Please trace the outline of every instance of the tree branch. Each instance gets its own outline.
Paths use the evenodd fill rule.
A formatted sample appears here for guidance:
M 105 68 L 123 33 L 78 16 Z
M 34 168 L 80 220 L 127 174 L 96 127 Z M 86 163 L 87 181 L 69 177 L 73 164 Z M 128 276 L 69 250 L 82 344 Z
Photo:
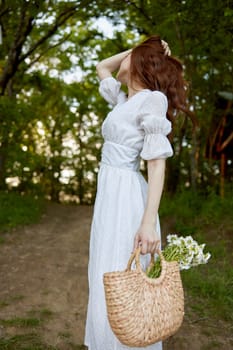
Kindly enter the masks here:
M 39 61 L 41 57 L 42 57 L 50 50 L 61 45 L 63 43 L 69 38 L 71 34 L 69 34 L 66 36 L 61 40 L 55 44 L 53 45 L 51 45 L 38 56 L 28 64 L 25 70 L 25 72 L 32 67 L 35 63 Z
M 143 7 L 144 6 L 137 6 L 134 2 L 134 1 L 129 0 L 125 0 L 125 2 L 135 8 L 139 13 L 143 15 L 145 19 L 146 19 L 154 26 L 157 24 L 152 20 L 154 19 L 150 17 Z M 143 5 L 143 2 L 142 3 Z
M 29 56 L 40 46 L 49 38 L 54 34 L 56 33 L 57 29 L 67 21 L 75 12 L 77 8 L 77 6 L 75 6 L 66 11 L 62 13 L 61 13 L 55 21 L 54 25 L 49 29 L 47 33 L 36 42 L 28 51 L 19 58 L 19 63 Z
M 1 17 L 5 15 L 9 10 L 9 6 L 6 6 L 5 1 L 3 0 L 1 1 L 0 12 L 0 20 L 1 18 Z
M 14 76 L 18 69 L 18 66 L 37 49 L 51 37 L 55 34 L 59 27 L 63 25 L 69 18 L 73 16 L 79 7 L 83 7 L 84 8 L 90 5 L 93 2 L 89 0 L 82 0 L 74 5 L 68 7 L 59 14 L 58 15 L 54 22 L 50 27 L 47 32 L 24 53 L 22 51 L 23 46 L 31 32 L 33 28 L 33 21 L 36 17 L 40 10 L 40 6 L 35 6 L 36 10 L 34 15 L 26 15 L 28 11 L 28 13 L 32 13 L 30 6 L 32 6 L 29 2 L 23 1 L 20 11 L 20 20 L 16 32 L 15 39 L 9 51 L 8 55 L 8 59 L 2 74 L 0 77 L 0 84 L 1 90 L 0 94 L 3 95 L 5 92 L 8 83 L 10 79 Z
M 32 31 L 33 25 L 32 27 L 32 22 L 34 18 L 30 16 L 28 18 L 26 15 L 28 4 L 27 2 L 24 2 L 21 8 L 20 19 L 18 26 L 16 29 L 16 32 L 15 39 L 12 44 L 8 54 L 8 59 L 5 66 L 1 77 L 0 78 L 0 85 L 2 90 L 1 93 L 3 95 L 7 86 L 8 83 L 11 78 L 15 73 L 17 70 L 19 63 L 18 59 L 22 49 L 24 43 L 27 37 L 30 33 Z

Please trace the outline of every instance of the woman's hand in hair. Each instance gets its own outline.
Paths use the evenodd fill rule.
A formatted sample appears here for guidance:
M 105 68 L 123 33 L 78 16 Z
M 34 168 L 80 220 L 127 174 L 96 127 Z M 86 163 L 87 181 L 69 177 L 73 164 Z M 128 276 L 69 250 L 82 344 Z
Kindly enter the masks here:
M 170 56 L 171 55 L 171 51 L 167 42 L 163 40 L 161 40 L 161 43 L 165 51 L 164 54 Z

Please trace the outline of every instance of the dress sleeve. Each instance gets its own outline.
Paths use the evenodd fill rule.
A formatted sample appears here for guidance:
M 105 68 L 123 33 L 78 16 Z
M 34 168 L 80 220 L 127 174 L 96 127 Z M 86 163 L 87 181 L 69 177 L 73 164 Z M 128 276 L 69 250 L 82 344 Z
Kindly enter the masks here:
M 144 141 L 142 150 L 140 154 L 141 158 L 145 160 L 158 159 L 164 158 L 164 159 L 173 155 L 173 150 L 167 136 L 171 131 L 171 123 L 166 117 L 167 107 L 168 105 L 166 96 L 162 93 L 158 91 L 152 91 L 147 97 L 140 109 L 139 114 L 139 119 L 140 127 L 144 133 Z
M 114 106 L 115 105 L 125 98 L 125 94 L 124 93 L 121 89 L 121 83 L 114 78 L 112 77 L 108 77 L 100 81 L 99 91 L 102 97 L 109 103 Z

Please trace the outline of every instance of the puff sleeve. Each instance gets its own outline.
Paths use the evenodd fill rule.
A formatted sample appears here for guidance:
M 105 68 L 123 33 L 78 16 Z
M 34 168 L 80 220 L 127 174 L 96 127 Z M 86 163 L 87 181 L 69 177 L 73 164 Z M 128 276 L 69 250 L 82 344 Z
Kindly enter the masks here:
M 166 96 L 162 93 L 158 91 L 154 91 L 149 93 L 149 94 L 144 101 L 139 111 L 139 121 L 141 130 L 144 132 L 144 138 L 143 147 L 140 155 L 142 159 L 146 160 L 166 158 L 173 155 L 173 150 L 167 136 L 171 131 L 171 123 L 166 117 L 167 107 L 168 105 Z
M 108 77 L 100 81 L 99 92 L 104 99 L 113 106 L 122 101 L 125 100 L 125 95 L 123 91 L 121 89 L 121 83 L 114 78 L 112 77 Z

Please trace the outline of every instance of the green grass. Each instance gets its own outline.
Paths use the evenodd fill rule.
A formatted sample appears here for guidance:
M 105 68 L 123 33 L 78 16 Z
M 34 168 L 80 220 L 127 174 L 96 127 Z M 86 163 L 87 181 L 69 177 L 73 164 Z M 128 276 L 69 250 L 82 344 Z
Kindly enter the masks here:
M 220 347 L 222 344 L 217 341 L 214 340 L 212 341 L 207 344 L 203 346 L 202 346 L 201 350 L 210 350 L 219 349 L 217 350 L 221 349 Z
M 47 345 L 43 343 L 38 335 L 34 333 L 29 333 L 31 334 L 16 335 L 11 337 L 5 338 L 0 338 L 0 349 L 3 350 L 58 350 L 58 348 Z
M 61 348 L 59 347 L 55 347 L 44 343 L 41 339 L 39 335 L 35 333 L 30 333 L 28 334 L 17 335 L 10 337 L 4 338 L 0 338 L 0 349 L 3 350 L 61 350 Z M 87 348 L 83 345 L 77 345 L 70 343 L 69 345 L 69 349 L 72 350 L 87 350 Z
M 16 318 L 8 319 L 2 319 L 0 320 L 0 324 L 6 327 L 35 327 L 40 325 L 41 324 L 41 320 L 37 318 L 26 318 L 14 317 Z
M 54 314 L 54 312 L 46 308 L 39 310 L 33 310 L 35 309 L 28 311 L 28 314 L 32 316 L 36 316 L 42 319 L 46 319 L 51 318 Z
M 42 199 L 38 199 L 28 196 L 13 192 L 4 192 L 0 191 L 0 232 L 6 231 L 11 229 L 20 225 L 24 225 L 36 222 L 40 218 L 43 211 L 44 202 Z M 4 243 L 4 237 L 0 237 L 0 243 Z
M 28 333 L 12 336 L 6 336 L 0 338 L 0 349 L 3 350 L 61 350 L 61 348 L 52 346 L 44 343 L 40 336 L 38 332 L 36 333 Z M 10 319 L 0 320 L 0 325 L 6 327 L 16 327 L 22 329 L 21 332 L 27 332 L 28 328 L 33 330 L 36 328 L 39 332 L 40 328 L 37 327 L 43 326 L 44 322 L 54 316 L 54 313 L 50 310 L 45 308 L 40 310 L 31 310 L 27 313 L 29 317 L 23 317 L 25 318 L 18 317 Z M 64 332 L 57 333 L 59 337 L 65 339 L 66 343 L 70 350 L 86 350 L 86 346 L 82 345 L 73 344 L 69 339 L 71 335 L 68 331 L 64 331 Z
M 8 302 L 4 300 L 0 300 L 0 308 L 1 308 L 5 307 L 9 305 L 9 302 Z
M 64 332 L 59 332 L 58 335 L 62 338 L 70 339 L 69 338 L 71 337 L 71 333 L 67 331 L 62 331 Z
M 11 302 L 18 301 L 22 300 L 24 297 L 23 295 L 12 295 L 14 296 L 9 296 L 4 300 L 0 300 L 0 308 L 6 307 L 7 306 L 11 304 Z
M 197 192 L 192 192 L 190 189 L 179 193 L 174 196 L 164 196 L 162 199 L 160 209 L 160 217 L 166 219 L 170 217 L 174 219 L 174 230 L 182 232 L 183 235 L 193 234 L 207 225 L 213 226 L 218 224 L 218 228 L 223 228 L 224 224 L 224 230 L 232 228 L 233 218 L 232 214 L 233 210 L 233 191 L 230 187 L 225 198 L 221 198 L 217 195 L 212 193 L 204 195 Z
M 46 309 L 36 310 L 31 310 L 27 312 L 28 316 L 29 317 L 17 317 L 10 319 L 0 319 L 0 324 L 6 327 L 17 327 L 21 328 L 21 327 L 25 328 L 32 327 L 37 327 L 41 325 L 44 321 L 51 318 L 54 314 L 51 310 L 44 308 Z
M 215 195 L 204 196 L 200 194 L 188 191 L 178 194 L 173 199 L 164 197 L 162 201 L 160 214 L 161 222 L 168 220 L 172 220 L 172 232 L 164 232 L 164 234 L 172 233 L 176 233 L 183 236 L 191 235 L 200 243 L 206 243 L 206 251 L 211 251 L 211 258 L 208 264 L 195 267 L 187 271 L 182 271 L 182 279 L 186 294 L 191 298 L 186 298 L 189 302 L 188 307 L 200 316 L 212 318 L 214 317 L 231 322 L 233 321 L 233 283 L 232 254 L 233 242 L 232 238 L 233 216 L 233 191 L 228 192 L 227 196 L 222 199 Z

